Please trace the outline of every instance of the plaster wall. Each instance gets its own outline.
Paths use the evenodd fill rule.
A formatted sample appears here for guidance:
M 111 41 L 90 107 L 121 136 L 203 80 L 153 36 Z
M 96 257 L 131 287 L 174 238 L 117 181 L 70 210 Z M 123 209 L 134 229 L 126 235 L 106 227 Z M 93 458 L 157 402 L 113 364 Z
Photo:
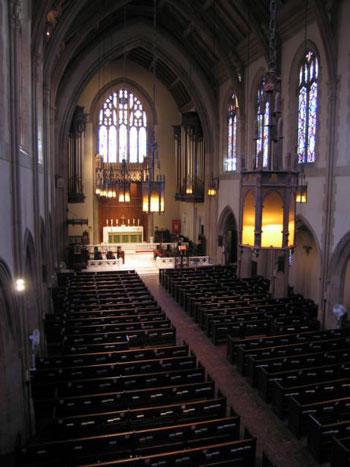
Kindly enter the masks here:
M 350 0 L 342 1 L 339 19 L 338 42 L 339 40 L 338 59 L 338 102 L 337 100 L 338 109 L 336 125 L 337 139 L 337 160 L 336 162 L 338 167 L 350 167 L 350 30 L 349 26 L 350 10 Z M 348 173 L 350 177 L 350 170 Z
M 234 214 L 236 220 L 237 226 L 239 222 L 240 202 L 240 182 L 238 178 L 232 178 L 228 179 L 220 179 L 220 187 L 218 205 L 218 213 L 217 220 L 219 219 L 222 212 L 228 205 L 232 210 Z
M 333 250 L 341 239 L 350 229 L 350 211 L 349 207 L 350 195 L 350 175 L 345 177 L 337 177 L 336 180 L 335 196 L 336 204 L 336 208 L 334 224 L 333 239 Z

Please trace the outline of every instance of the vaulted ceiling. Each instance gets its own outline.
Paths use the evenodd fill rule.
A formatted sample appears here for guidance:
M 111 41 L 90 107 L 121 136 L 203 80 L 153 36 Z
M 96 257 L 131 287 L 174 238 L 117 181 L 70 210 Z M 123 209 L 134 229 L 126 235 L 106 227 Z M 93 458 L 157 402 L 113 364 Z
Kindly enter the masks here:
M 44 61 L 47 65 L 51 75 L 57 82 L 72 71 L 91 50 L 96 47 L 111 60 L 120 58 L 126 53 L 128 59 L 151 71 L 156 56 L 156 75 L 172 94 L 179 108 L 183 108 L 191 102 L 191 93 L 172 61 L 167 59 L 167 50 L 161 50 L 160 41 L 164 38 L 187 57 L 187 74 L 196 69 L 214 91 L 219 79 L 223 77 L 228 78 L 237 83 L 241 80 L 244 64 L 247 60 L 247 43 L 251 45 L 251 53 L 267 56 L 268 50 L 268 14 L 269 0 L 156 0 L 156 32 L 146 41 L 135 41 L 130 32 L 132 26 L 141 24 L 154 31 L 154 0 L 32 0 L 33 36 L 36 43 L 44 40 Z M 287 16 L 292 8 L 300 10 L 301 0 L 277 0 Z M 111 38 L 118 31 L 120 35 L 120 47 L 112 47 Z

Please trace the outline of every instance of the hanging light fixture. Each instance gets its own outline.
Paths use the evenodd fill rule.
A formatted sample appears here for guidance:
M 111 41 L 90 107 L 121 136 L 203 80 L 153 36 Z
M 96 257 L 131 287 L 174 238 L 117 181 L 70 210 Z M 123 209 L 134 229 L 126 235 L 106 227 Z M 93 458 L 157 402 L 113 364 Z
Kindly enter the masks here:
M 218 188 L 218 181 L 219 181 L 217 177 L 213 177 L 212 175 L 208 188 L 207 194 L 211 197 L 216 196 Z
M 298 184 L 296 192 L 296 202 L 299 204 L 306 204 L 307 202 L 307 192 L 308 186 L 305 178 L 305 174 L 303 168 L 301 164 L 301 169 L 299 173 Z M 304 52 L 306 55 L 308 49 L 307 44 L 308 44 L 307 33 L 308 11 L 308 0 L 306 0 L 305 5 L 305 12 L 304 17 L 305 15 L 304 24 Z
M 257 255 L 260 249 L 286 250 L 294 246 L 295 218 L 296 197 L 298 181 L 298 173 L 295 167 L 296 160 L 292 161 L 290 155 L 287 159 L 287 163 L 284 167 L 282 153 L 283 124 L 282 124 L 280 79 L 277 72 L 277 56 L 276 33 L 277 5 L 276 0 L 270 0 L 269 51 L 269 69 L 264 78 L 264 98 L 269 103 L 270 113 L 269 124 L 268 164 L 263 168 L 261 153 L 254 169 L 250 171 L 246 170 L 242 171 L 241 198 L 241 213 L 242 219 L 241 246 L 253 249 Z
M 307 197 L 308 185 L 305 179 L 305 175 L 303 170 L 302 168 L 299 174 L 298 183 L 298 185 L 296 191 L 296 202 L 300 204 L 306 204 L 307 202 Z
M 125 203 L 130 202 L 131 197 L 130 192 L 130 182 L 128 178 L 128 172 L 127 165 L 125 159 L 122 160 L 122 161 L 120 173 L 121 177 L 118 181 L 118 201 L 122 203 Z
M 158 152 L 158 146 L 155 140 L 155 133 L 154 136 L 154 141 L 151 152 L 150 157 L 145 159 L 145 167 L 142 184 L 142 211 L 148 213 L 163 213 L 165 209 L 164 195 L 165 193 L 165 176 L 158 173 L 160 169 L 160 164 Z M 156 104 L 156 64 L 157 60 L 156 53 L 157 27 L 157 0 L 154 0 L 153 25 L 154 29 L 153 52 L 153 99 L 154 107 Z

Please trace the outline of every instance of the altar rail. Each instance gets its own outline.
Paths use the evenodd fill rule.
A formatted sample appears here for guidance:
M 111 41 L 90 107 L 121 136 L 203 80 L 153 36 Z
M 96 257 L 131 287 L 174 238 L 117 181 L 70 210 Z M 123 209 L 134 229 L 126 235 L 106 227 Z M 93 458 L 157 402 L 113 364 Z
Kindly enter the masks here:
M 117 246 L 121 246 L 123 251 L 130 252 L 151 252 L 154 250 L 156 250 L 160 243 L 153 243 L 144 242 L 142 243 L 135 243 L 131 244 L 119 243 L 112 243 L 90 244 L 86 246 L 89 252 L 89 254 L 93 255 L 95 246 L 103 254 L 107 254 L 107 251 L 111 251 L 116 254 L 117 250 Z M 177 243 L 161 243 L 162 246 L 165 250 L 169 244 L 171 248 L 176 248 Z
M 88 266 L 107 266 L 105 265 L 112 266 L 118 266 L 123 264 L 122 259 L 118 258 L 120 259 L 110 259 L 92 260 L 88 260 Z
M 156 260 L 157 267 L 160 269 L 167 268 L 175 268 L 175 266 L 192 267 L 203 266 L 210 265 L 210 260 L 209 256 L 195 256 L 191 257 L 183 257 L 181 262 L 181 257 L 157 257 Z

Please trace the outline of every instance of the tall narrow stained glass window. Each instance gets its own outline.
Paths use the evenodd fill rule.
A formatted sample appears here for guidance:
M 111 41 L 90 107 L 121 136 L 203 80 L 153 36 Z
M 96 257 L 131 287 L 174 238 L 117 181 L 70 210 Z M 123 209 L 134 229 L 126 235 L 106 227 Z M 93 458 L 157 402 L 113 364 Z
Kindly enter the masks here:
M 319 65 L 318 59 L 314 51 L 308 50 L 305 54 L 299 69 L 298 86 L 297 90 L 298 100 L 297 146 L 298 161 L 300 164 L 316 162 L 316 145 L 317 123 L 318 101 L 318 87 Z
M 103 162 L 117 162 L 121 163 L 124 158 L 126 162 L 133 163 L 141 163 L 146 156 L 147 148 L 147 117 L 140 100 L 131 92 L 125 88 L 121 88 L 108 96 L 103 103 L 99 111 L 98 118 L 98 152 L 103 158 Z
M 238 103 L 236 95 L 233 93 L 230 98 L 228 107 L 227 116 L 227 156 L 224 162 L 224 171 L 237 171 L 237 129 L 238 107 Z
M 259 166 L 259 160 L 262 156 L 262 166 L 267 168 L 268 164 L 268 152 L 270 133 L 269 122 L 270 124 L 270 105 L 268 101 L 265 89 L 265 76 L 260 81 L 256 97 L 256 165 Z

